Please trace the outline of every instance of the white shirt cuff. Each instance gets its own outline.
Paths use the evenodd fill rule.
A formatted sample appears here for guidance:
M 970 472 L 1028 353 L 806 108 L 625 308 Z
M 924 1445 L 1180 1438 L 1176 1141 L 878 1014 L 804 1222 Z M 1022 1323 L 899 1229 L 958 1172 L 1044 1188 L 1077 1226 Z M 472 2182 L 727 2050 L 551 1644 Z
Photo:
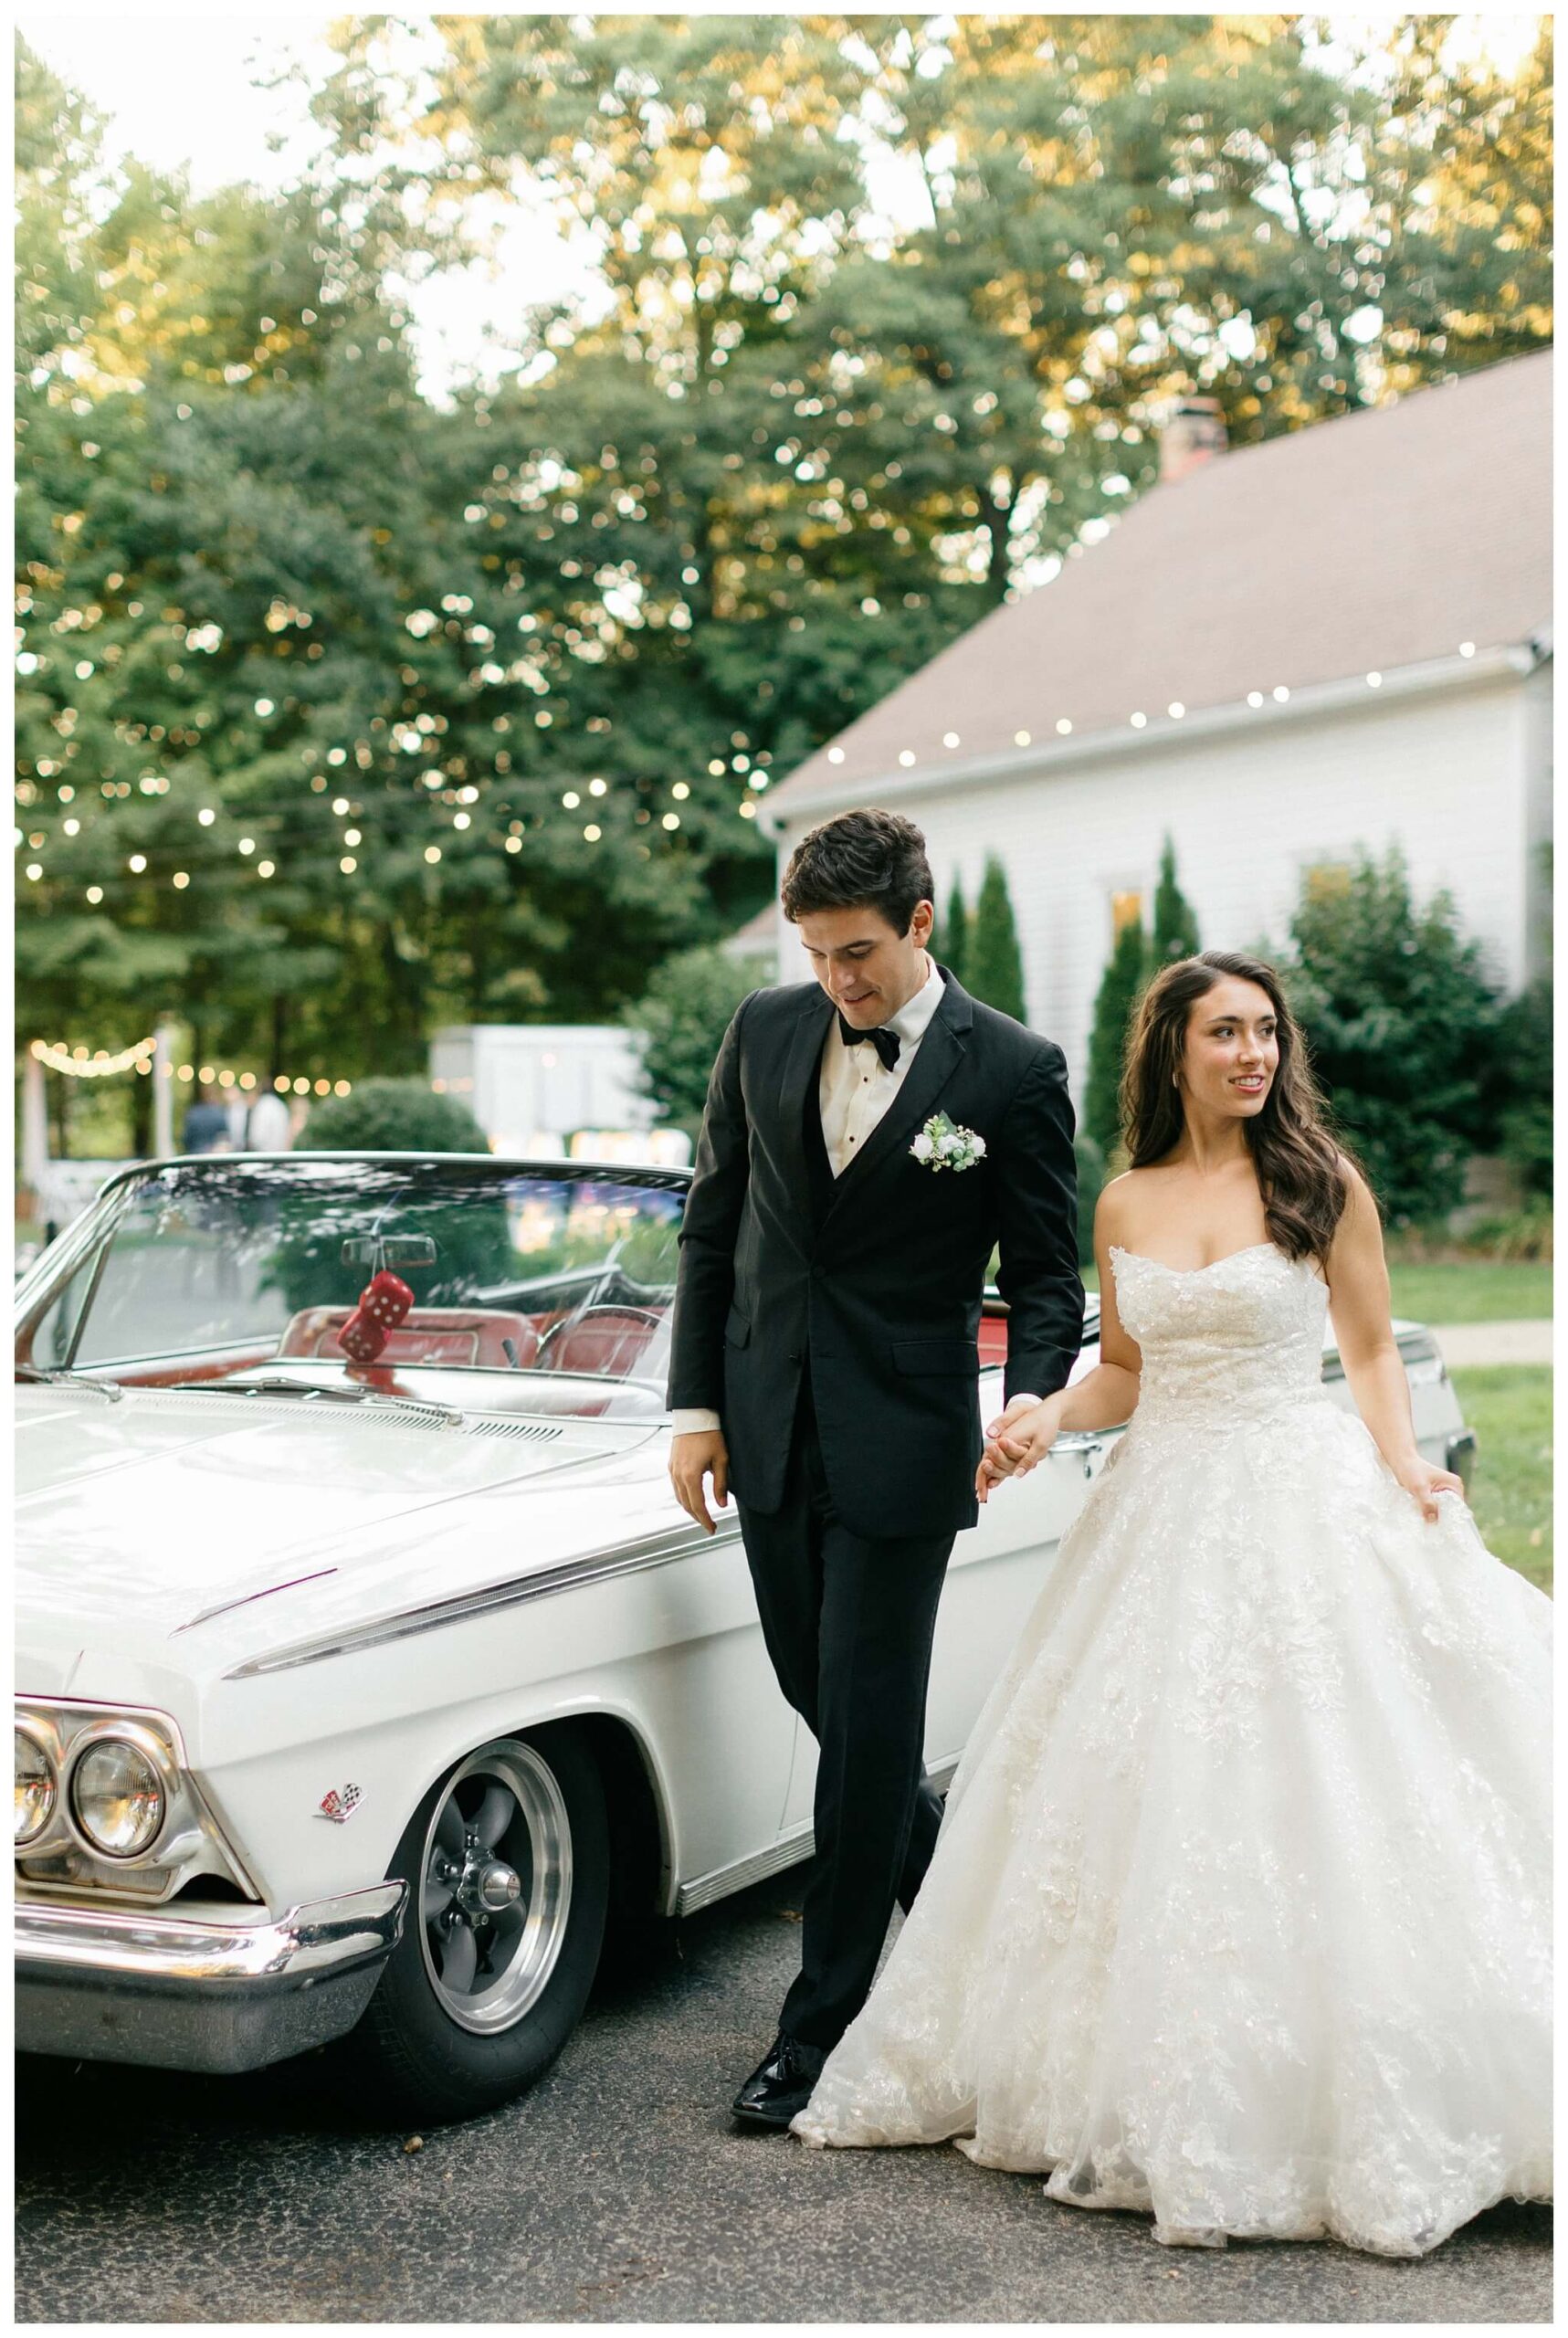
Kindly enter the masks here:
M 718 1432 L 721 1427 L 718 1411 L 705 1408 L 675 1409 L 671 1416 L 672 1434 L 678 1436 L 691 1434 Z

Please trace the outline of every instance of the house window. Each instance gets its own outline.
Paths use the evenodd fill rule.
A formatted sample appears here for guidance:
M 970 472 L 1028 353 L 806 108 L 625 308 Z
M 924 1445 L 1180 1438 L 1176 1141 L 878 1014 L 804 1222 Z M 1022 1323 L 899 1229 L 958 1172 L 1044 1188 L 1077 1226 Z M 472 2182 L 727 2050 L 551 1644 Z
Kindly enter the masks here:
M 1336 861 L 1323 861 L 1309 865 L 1302 872 L 1303 890 L 1307 900 L 1313 902 L 1322 902 L 1342 898 L 1350 888 L 1351 871 L 1348 864 Z
M 1114 891 L 1110 896 L 1113 942 L 1128 925 L 1142 922 L 1143 914 L 1143 894 L 1139 890 Z

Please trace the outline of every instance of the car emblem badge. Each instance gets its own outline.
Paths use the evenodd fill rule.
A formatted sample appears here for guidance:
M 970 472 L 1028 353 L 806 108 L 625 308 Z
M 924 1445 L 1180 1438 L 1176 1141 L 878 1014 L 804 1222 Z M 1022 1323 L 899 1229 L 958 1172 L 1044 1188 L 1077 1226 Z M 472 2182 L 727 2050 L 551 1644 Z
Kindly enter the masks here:
M 361 1798 L 361 1789 L 354 1784 L 346 1784 L 342 1787 L 331 1789 L 325 1795 L 318 1807 L 317 1815 L 337 1824 L 345 1823 Z

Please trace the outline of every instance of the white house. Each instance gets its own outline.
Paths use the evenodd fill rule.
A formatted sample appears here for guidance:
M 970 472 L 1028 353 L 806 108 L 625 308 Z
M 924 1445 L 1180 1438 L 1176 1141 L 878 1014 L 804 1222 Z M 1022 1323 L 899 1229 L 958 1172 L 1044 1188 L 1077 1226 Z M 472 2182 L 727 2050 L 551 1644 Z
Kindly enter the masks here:
M 1228 451 L 1195 401 L 1167 434 L 1166 475 L 1100 543 L 1068 559 L 1056 579 L 996 609 L 798 768 L 765 801 L 782 862 L 805 831 L 838 809 L 872 803 L 904 810 L 927 834 L 941 904 L 956 872 L 972 905 L 988 853 L 1005 864 L 1023 944 L 1030 1024 L 1058 1040 L 1081 1080 L 1093 999 L 1120 922 L 1151 911 L 1162 842 L 1168 831 L 1205 947 L 1283 943 L 1303 875 L 1400 843 L 1419 900 L 1446 886 L 1496 980 L 1514 991 L 1541 968 L 1548 944 L 1551 759 L 1551 353 L 1539 353 L 1246 449 Z M 780 979 L 807 974 L 797 940 L 778 922 Z

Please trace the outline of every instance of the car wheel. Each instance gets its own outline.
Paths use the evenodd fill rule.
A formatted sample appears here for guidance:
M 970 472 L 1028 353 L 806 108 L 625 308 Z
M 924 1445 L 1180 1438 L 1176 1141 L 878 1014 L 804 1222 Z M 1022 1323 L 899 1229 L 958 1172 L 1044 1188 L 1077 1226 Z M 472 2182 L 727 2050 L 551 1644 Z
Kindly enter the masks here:
M 353 2038 L 390 2109 L 426 2121 L 460 2118 L 491 2109 L 533 2085 L 559 2054 L 582 2014 L 599 1959 L 610 1878 L 604 1786 L 592 1754 L 570 1727 L 556 1727 L 529 1738 L 497 1739 L 467 1756 L 425 1797 L 400 1840 L 389 1874 L 409 1880 L 410 1898 L 404 1933 Z

